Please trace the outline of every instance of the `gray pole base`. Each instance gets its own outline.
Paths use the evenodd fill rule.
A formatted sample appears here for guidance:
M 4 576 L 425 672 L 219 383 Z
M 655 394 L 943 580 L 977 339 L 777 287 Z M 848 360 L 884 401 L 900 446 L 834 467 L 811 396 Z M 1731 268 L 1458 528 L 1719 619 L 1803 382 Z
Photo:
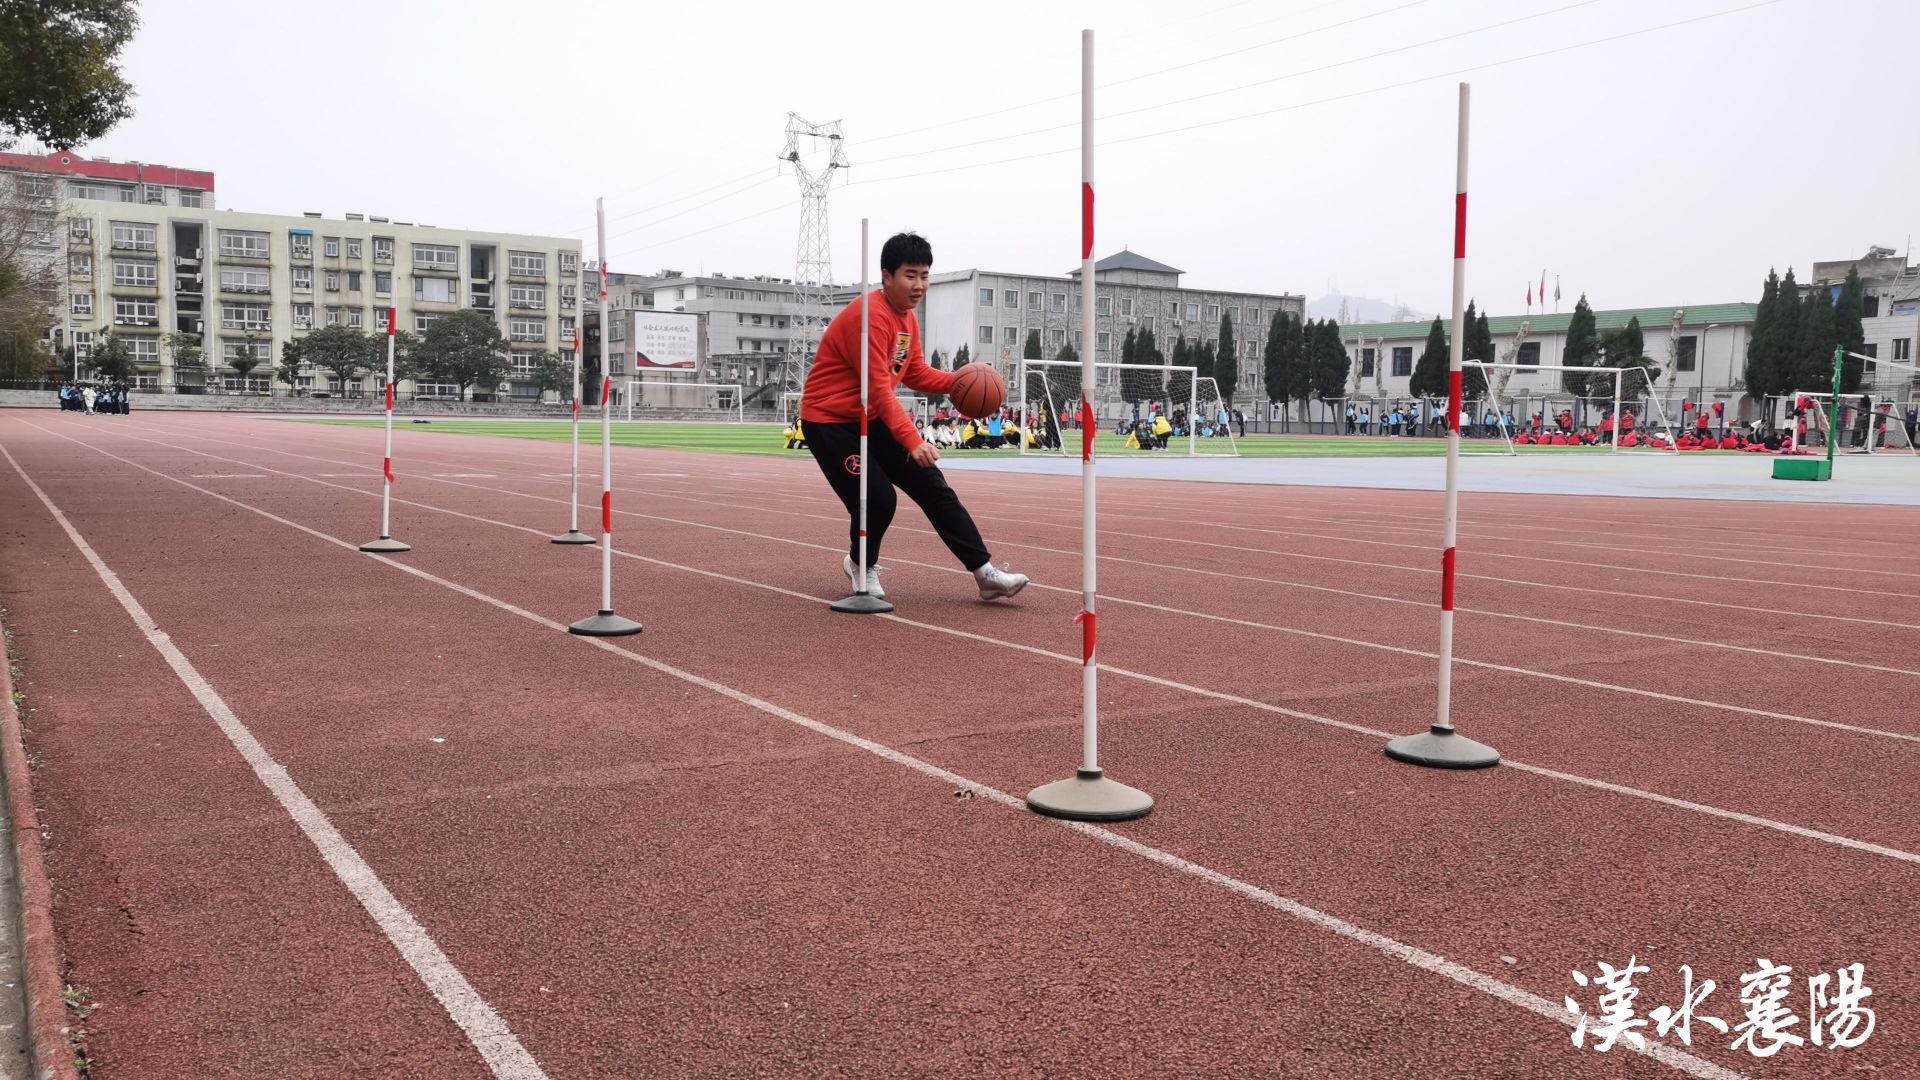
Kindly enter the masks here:
M 410 551 L 410 546 L 404 543 L 387 536 L 383 536 L 375 541 L 369 542 L 360 546 L 359 550 L 363 552 L 382 553 L 396 553 Z
M 830 605 L 831 609 L 836 612 L 862 614 L 878 614 L 889 613 L 895 610 L 894 605 L 887 601 L 867 593 L 855 593 Z
M 1385 753 L 1392 759 L 1407 763 L 1437 768 L 1466 769 L 1488 768 L 1498 764 L 1500 756 L 1496 750 L 1459 735 L 1451 729 L 1435 727 L 1424 733 L 1396 738 L 1385 745 Z
M 1045 816 L 1077 821 L 1118 821 L 1142 817 L 1154 807 L 1154 799 L 1144 792 L 1104 777 L 1102 770 L 1082 770 L 1072 778 L 1044 785 L 1029 792 L 1027 802 L 1030 809 Z
M 591 545 L 596 543 L 595 538 L 577 530 L 571 530 L 566 533 L 551 538 L 550 542 L 554 544 L 571 545 Z
M 582 636 L 601 637 L 626 636 L 642 632 L 643 626 L 638 622 L 616 615 L 610 611 L 600 611 L 596 615 L 570 624 L 568 628 L 569 633 Z

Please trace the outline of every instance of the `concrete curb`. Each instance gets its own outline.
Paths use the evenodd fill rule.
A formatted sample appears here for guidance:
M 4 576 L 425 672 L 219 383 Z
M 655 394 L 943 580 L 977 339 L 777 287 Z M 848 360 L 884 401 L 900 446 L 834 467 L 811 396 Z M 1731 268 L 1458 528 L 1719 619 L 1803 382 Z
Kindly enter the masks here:
M 12 823 L 12 840 L 18 875 L 20 914 L 20 941 L 32 1075 L 39 1080 L 80 1080 L 72 1049 L 68 1044 L 69 1022 L 52 911 L 52 893 L 42 854 L 38 822 L 33 803 L 31 775 L 24 745 L 22 726 L 14 704 L 10 665 L 0 662 L 0 750 Z

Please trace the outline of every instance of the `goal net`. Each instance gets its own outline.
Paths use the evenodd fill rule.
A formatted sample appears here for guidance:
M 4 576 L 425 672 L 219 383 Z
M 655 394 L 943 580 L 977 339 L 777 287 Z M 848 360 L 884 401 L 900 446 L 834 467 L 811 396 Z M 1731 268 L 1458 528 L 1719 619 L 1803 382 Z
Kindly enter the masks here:
M 1463 402 L 1462 430 L 1493 440 L 1500 449 L 1487 451 L 1509 457 L 1517 454 L 1516 441 L 1523 445 L 1560 436 L 1575 445 L 1595 446 L 1612 453 L 1647 451 L 1677 454 L 1677 432 L 1672 418 L 1652 385 L 1650 370 L 1640 366 L 1621 368 L 1573 365 L 1538 365 L 1467 360 L 1463 363 L 1484 373 L 1487 389 L 1478 402 Z M 1555 373 L 1554 387 L 1510 387 L 1510 379 L 1527 373 Z M 1515 400 L 1539 401 L 1539 424 L 1533 423 L 1528 404 L 1515 411 Z M 1580 393 L 1564 393 L 1567 375 L 1577 376 Z M 1565 404 L 1549 414 L 1559 397 Z
M 1888 450 L 1920 456 L 1920 449 L 1916 449 L 1899 402 L 1890 396 L 1856 393 L 1840 395 L 1837 421 L 1838 447 L 1852 453 L 1870 454 Z M 1831 393 L 1807 391 L 1787 397 L 1790 440 L 1793 449 L 1825 445 L 1834 422 L 1832 404 L 1835 399 Z M 1805 434 L 1793 412 L 1804 410 Z
M 1103 453 L 1169 451 L 1187 456 L 1238 456 L 1238 423 L 1213 378 L 1199 376 L 1193 366 L 1097 363 L 1096 384 L 1083 398 L 1092 408 L 1098 430 L 1095 447 Z M 1081 363 L 1022 358 L 1013 389 L 1015 415 L 1023 430 L 1020 453 L 1070 455 L 1079 453 L 1083 371 Z M 1164 418 L 1166 431 L 1158 431 Z
M 736 383 L 709 383 L 659 379 L 632 379 L 627 381 L 626 421 L 672 413 L 688 418 L 744 422 L 744 386 Z
M 897 399 L 906 413 L 915 420 L 916 424 L 923 426 L 929 422 L 933 414 L 931 402 L 925 397 L 909 394 L 896 394 Z M 780 412 L 782 425 L 789 425 L 799 417 L 803 394 L 799 392 L 783 392 L 780 399 Z

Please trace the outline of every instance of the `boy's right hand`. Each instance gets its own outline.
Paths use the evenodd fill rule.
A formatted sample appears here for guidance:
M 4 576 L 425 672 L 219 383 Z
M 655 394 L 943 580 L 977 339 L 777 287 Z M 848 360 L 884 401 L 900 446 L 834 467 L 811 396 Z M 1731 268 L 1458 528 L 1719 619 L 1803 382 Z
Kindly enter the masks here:
M 939 458 L 938 450 L 930 443 L 924 442 L 910 452 L 909 457 L 912 462 L 922 467 L 932 467 Z

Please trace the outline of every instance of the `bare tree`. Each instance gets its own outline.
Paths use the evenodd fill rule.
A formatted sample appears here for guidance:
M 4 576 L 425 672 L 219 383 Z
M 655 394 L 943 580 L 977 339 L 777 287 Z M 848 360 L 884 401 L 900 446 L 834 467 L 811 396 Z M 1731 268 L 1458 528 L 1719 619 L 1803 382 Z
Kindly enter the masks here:
M 0 378 L 37 378 L 53 366 L 53 356 L 48 342 L 54 322 L 52 313 L 58 299 L 65 245 L 58 244 L 58 179 L 44 174 L 19 172 L 0 174 Z

